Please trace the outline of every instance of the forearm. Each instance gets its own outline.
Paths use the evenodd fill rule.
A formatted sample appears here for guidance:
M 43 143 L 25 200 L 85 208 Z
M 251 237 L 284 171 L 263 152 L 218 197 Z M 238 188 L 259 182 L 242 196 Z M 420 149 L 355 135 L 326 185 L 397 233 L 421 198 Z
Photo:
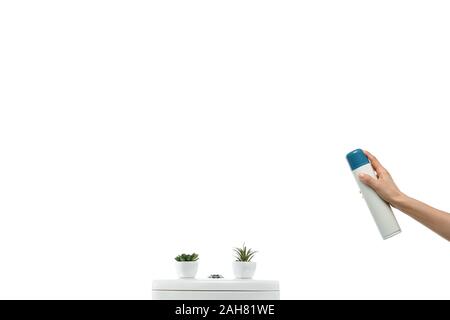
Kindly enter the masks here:
M 417 200 L 404 195 L 403 195 L 396 200 L 391 204 L 399 210 L 407 214 L 430 229 L 446 239 L 450 242 L 450 214 L 440 210 L 434 208 L 424 203 Z

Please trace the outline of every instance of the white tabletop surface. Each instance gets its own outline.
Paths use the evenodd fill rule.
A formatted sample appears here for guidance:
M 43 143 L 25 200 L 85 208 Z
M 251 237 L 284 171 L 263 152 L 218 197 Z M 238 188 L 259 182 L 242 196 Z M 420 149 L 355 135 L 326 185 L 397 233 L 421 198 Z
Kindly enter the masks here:
M 152 286 L 154 291 L 172 290 L 173 291 L 249 291 L 279 291 L 279 282 L 271 280 L 248 280 L 232 279 L 234 280 L 226 279 L 179 279 L 175 280 L 154 280 Z

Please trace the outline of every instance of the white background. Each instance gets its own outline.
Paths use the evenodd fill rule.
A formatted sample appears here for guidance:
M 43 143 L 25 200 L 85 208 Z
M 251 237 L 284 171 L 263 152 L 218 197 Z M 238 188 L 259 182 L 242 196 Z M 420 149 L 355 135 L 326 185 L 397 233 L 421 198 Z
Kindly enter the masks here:
M 237 1 L 3 1 L 0 5 L 0 298 L 114 298 L 151 299 L 151 279 L 175 277 L 173 257 L 183 251 L 200 253 L 200 278 L 216 272 L 231 278 L 231 248 L 245 242 L 259 251 L 257 279 L 280 279 L 283 298 L 449 298 L 449 243 L 401 213 L 396 214 L 404 233 L 383 242 L 358 191 L 345 159 L 346 153 L 360 146 L 374 152 L 391 172 L 404 192 L 442 209 L 450 210 L 449 184 L 450 28 L 450 3 L 444 1 Z

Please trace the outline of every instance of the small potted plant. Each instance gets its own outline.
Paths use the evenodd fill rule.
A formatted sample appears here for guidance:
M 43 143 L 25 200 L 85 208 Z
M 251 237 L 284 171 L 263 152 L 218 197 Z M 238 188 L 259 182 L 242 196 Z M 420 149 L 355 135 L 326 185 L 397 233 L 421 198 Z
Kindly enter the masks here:
M 175 256 L 176 264 L 176 269 L 177 273 L 180 278 L 195 278 L 196 275 L 198 270 L 198 262 L 199 256 L 196 252 L 192 254 L 181 254 L 176 257 Z
M 256 262 L 253 262 L 252 260 L 257 251 L 252 250 L 251 248 L 247 248 L 244 242 L 242 248 L 234 248 L 235 258 L 236 259 L 233 263 L 233 270 L 234 274 L 237 279 L 251 279 L 255 273 L 256 267 Z

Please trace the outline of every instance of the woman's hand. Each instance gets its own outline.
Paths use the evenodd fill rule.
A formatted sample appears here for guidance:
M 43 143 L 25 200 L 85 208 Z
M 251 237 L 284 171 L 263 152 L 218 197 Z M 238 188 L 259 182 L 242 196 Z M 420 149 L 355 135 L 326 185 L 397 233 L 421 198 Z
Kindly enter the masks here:
M 377 175 L 377 179 L 365 174 L 360 174 L 359 179 L 365 184 L 370 187 L 383 199 L 394 207 L 407 214 L 446 239 L 450 242 L 450 214 L 434 208 L 426 204 L 403 194 L 396 185 L 389 173 L 373 155 L 366 151 L 364 152 L 370 161 Z
M 367 151 L 364 151 L 376 173 L 378 178 L 374 178 L 366 174 L 360 173 L 359 178 L 363 183 L 370 187 L 383 199 L 390 204 L 395 207 L 405 196 L 399 189 L 396 185 L 394 181 L 389 173 L 381 164 L 377 159 L 377 158 Z

